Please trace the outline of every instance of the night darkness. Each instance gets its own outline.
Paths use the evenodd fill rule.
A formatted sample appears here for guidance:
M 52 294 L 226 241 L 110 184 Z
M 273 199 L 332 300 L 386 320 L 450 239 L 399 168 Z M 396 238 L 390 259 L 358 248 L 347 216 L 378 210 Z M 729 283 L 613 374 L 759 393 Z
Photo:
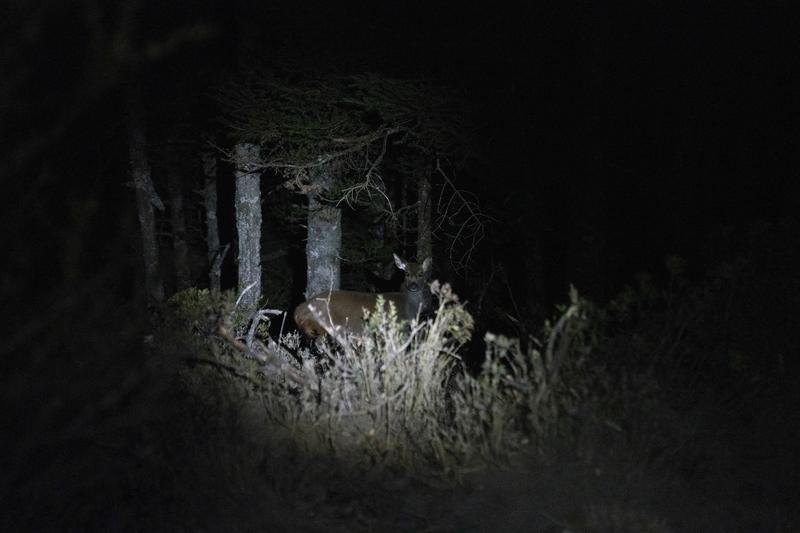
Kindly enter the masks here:
M 1 295 L 7 312 L 0 347 L 3 381 L 1 498 L 9 506 L 0 522 L 3 531 L 118 530 L 295 531 L 367 531 L 800 531 L 798 436 L 800 200 L 797 169 L 800 47 L 795 20 L 777 3 L 737 2 L 533 3 L 516 7 L 467 2 L 457 6 L 424 2 L 315 3 L 227 2 L 59 2 L 18 0 L 4 7 L 0 71 L 3 207 L 0 211 Z M 205 438 L 204 415 L 180 394 L 189 344 L 158 332 L 170 323 L 170 306 L 149 301 L 130 152 L 131 88 L 140 91 L 151 180 L 169 209 L 156 212 L 155 228 L 165 300 L 186 286 L 209 287 L 200 152 L 212 148 L 217 156 L 219 241 L 232 244 L 220 271 L 223 291 L 237 289 L 234 163 L 229 158 L 237 139 L 226 95 L 256 70 L 301 86 L 305 80 L 339 80 L 367 74 L 399 80 L 420 80 L 447 96 L 442 115 L 459 126 L 457 156 L 447 156 L 446 175 L 483 217 L 479 243 L 454 243 L 447 223 L 433 237 L 434 278 L 450 282 L 476 321 L 472 340 L 460 352 L 471 372 L 479 371 L 486 331 L 527 339 L 562 312 L 572 286 L 591 303 L 596 337 L 587 374 L 608 373 L 607 390 L 593 388 L 592 407 L 579 407 L 573 432 L 599 450 L 588 467 L 585 450 L 562 435 L 512 474 L 502 469 L 445 489 L 412 475 L 403 487 L 358 478 L 317 493 L 271 466 L 269 453 L 242 479 L 207 458 L 215 454 L 236 457 L 241 447 L 225 441 L 223 428 L 207 429 L 222 452 L 199 451 L 185 442 Z M 270 306 L 290 310 L 304 299 L 306 272 L 305 221 L 298 214 L 305 197 L 286 190 L 286 175 L 269 168 L 261 174 L 263 295 Z M 342 288 L 394 290 L 400 280 L 377 281 L 375 270 L 391 261 L 391 250 L 414 258 L 416 232 L 389 236 L 373 249 L 357 237 L 368 232 L 357 209 L 344 213 Z M 392 200 L 408 204 L 407 164 L 413 147 L 394 143 L 381 170 Z M 170 208 L 174 189 L 184 193 L 188 272 L 179 273 Z M 630 437 L 650 431 L 668 436 L 661 444 Z M 370 127 L 384 119 L 372 110 L 359 118 Z M 586 431 L 589 420 L 614 420 L 601 430 Z M 386 511 L 395 497 L 407 514 Z M 434 193 L 447 184 L 433 172 Z M 620 382 L 642 391 L 619 393 Z

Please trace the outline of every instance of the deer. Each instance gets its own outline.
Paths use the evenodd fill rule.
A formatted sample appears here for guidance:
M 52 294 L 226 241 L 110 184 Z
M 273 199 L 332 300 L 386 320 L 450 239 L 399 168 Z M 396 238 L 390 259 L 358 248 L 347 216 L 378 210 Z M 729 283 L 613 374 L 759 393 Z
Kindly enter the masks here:
M 388 310 L 391 302 L 394 306 L 399 320 L 409 321 L 426 311 L 430 297 L 426 293 L 431 266 L 431 257 L 427 258 L 420 264 L 403 260 L 398 254 L 393 254 L 395 266 L 406 273 L 400 292 L 374 293 L 340 290 L 332 290 L 315 295 L 295 308 L 294 319 L 298 327 L 308 338 L 315 339 L 327 334 L 338 335 L 345 332 L 356 335 L 363 334 L 363 319 L 365 310 L 370 311 L 374 310 L 379 296 L 383 297 L 384 309 Z

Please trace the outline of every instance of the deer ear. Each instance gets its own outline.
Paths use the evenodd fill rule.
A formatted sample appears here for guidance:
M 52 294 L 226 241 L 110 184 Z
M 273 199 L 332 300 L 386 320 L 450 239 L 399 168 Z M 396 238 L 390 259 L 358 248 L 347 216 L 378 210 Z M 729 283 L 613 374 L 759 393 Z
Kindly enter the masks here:
M 405 271 L 407 270 L 407 266 L 406 262 L 395 253 L 392 255 L 394 256 L 395 264 L 396 265 L 398 269 Z
M 422 266 L 422 271 L 426 271 L 430 270 L 432 261 L 432 257 L 428 257 L 423 261 Z

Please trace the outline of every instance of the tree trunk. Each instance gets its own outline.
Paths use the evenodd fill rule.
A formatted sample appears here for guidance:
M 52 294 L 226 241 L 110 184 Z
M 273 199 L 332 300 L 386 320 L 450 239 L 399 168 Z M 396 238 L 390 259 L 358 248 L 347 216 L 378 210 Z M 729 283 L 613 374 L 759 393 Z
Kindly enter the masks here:
M 144 264 L 145 288 L 148 306 L 153 306 L 163 301 L 164 289 L 160 273 L 158 247 L 154 207 L 163 210 L 164 206 L 156 192 L 153 185 L 147 152 L 146 135 L 146 119 L 139 86 L 132 82 L 128 92 L 130 173 L 135 190 L 137 210 L 142 239 L 142 255 Z
M 334 166 L 327 166 L 320 169 L 318 173 L 314 178 L 314 190 L 308 194 L 309 204 L 307 227 L 308 233 L 306 250 L 307 264 L 307 279 L 306 298 L 310 298 L 317 294 L 330 290 L 340 289 L 340 263 L 339 259 L 341 247 L 341 210 L 334 206 L 328 206 L 319 201 L 319 196 L 329 191 L 333 183 Z
M 220 247 L 219 231 L 217 215 L 217 161 L 212 152 L 206 151 L 201 154 L 205 179 L 203 191 L 206 225 L 206 239 L 209 268 L 209 287 L 212 292 L 219 293 L 221 289 L 221 265 L 223 252 Z
M 236 183 L 235 204 L 238 241 L 238 287 L 242 312 L 248 317 L 256 311 L 261 292 L 260 246 L 262 217 L 261 213 L 260 180 L 260 172 L 258 172 L 259 148 L 256 144 L 240 143 L 235 147 L 236 168 L 235 175 Z
M 176 171 L 170 170 L 168 174 L 169 191 L 170 199 L 170 213 L 176 284 L 177 290 L 182 290 L 191 286 L 191 277 L 188 258 L 188 246 L 186 236 L 186 226 L 184 210 L 184 200 L 182 186 L 180 177 Z

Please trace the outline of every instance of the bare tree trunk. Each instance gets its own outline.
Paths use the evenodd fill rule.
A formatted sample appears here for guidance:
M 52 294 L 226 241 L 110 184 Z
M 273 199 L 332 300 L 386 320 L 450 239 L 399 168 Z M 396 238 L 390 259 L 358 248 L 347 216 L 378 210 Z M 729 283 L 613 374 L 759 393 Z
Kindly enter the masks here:
M 236 191 L 235 196 L 236 224 L 239 244 L 238 249 L 238 288 L 240 296 L 240 307 L 248 318 L 256 311 L 261 292 L 261 279 L 260 248 L 262 216 L 261 212 L 260 175 L 258 171 L 259 148 L 256 144 L 240 143 L 235 147 L 236 169 Z
M 130 172 L 136 195 L 137 212 L 142 236 L 142 253 L 144 265 L 146 297 L 148 305 L 153 306 L 163 301 L 164 289 L 160 273 L 158 247 L 154 207 L 163 211 L 164 207 L 153 185 L 147 152 L 146 133 L 146 120 L 139 85 L 132 81 L 128 93 Z
M 306 249 L 307 265 L 307 277 L 306 298 L 310 298 L 317 294 L 330 290 L 340 289 L 340 263 L 339 258 L 341 247 L 341 209 L 323 204 L 319 199 L 319 195 L 324 195 L 330 188 L 333 183 L 333 174 L 335 167 L 328 166 L 320 169 L 318 174 L 314 178 L 314 190 L 308 194 L 309 204 L 307 228 L 308 234 Z
M 176 284 L 178 290 L 182 290 L 191 286 L 191 277 L 188 258 L 188 246 L 186 238 L 186 226 L 184 210 L 184 200 L 182 186 L 180 177 L 175 170 L 170 170 L 168 174 L 169 191 L 170 199 L 170 213 Z
M 220 247 L 219 231 L 217 215 L 217 161 L 212 152 L 206 151 L 201 154 L 205 179 L 203 193 L 206 222 L 206 235 L 207 253 L 209 265 L 209 287 L 212 292 L 219 293 L 221 289 L 221 265 L 223 252 Z

